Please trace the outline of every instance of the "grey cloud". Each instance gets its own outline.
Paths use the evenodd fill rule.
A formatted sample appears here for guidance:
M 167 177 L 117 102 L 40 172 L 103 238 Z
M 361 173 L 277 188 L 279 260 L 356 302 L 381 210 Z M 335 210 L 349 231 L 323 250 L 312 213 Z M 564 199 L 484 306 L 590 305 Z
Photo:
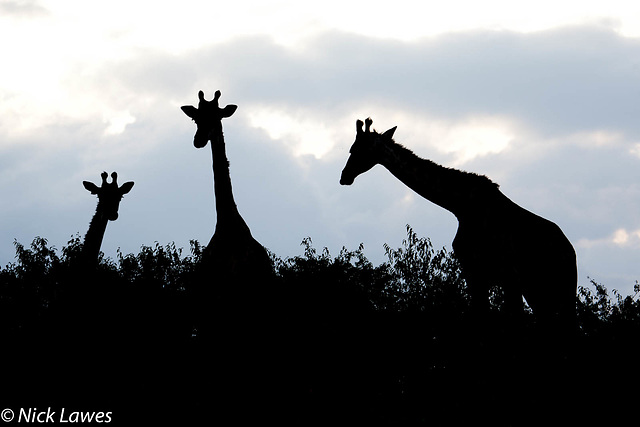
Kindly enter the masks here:
M 243 38 L 178 55 L 166 55 L 156 52 L 144 52 L 134 61 L 116 65 L 104 72 L 135 91 L 176 96 L 193 91 L 223 89 L 241 102 L 260 102 L 272 105 L 293 105 L 323 111 L 343 111 L 343 107 L 368 102 L 374 116 L 376 107 L 400 108 L 452 118 L 479 113 L 508 115 L 521 119 L 542 135 L 569 133 L 576 129 L 623 129 L 635 137 L 640 134 L 636 118 L 639 113 L 637 98 L 640 93 L 640 45 L 638 40 L 621 37 L 611 30 L 599 27 L 575 27 L 531 34 L 504 32 L 469 32 L 445 35 L 410 43 L 374 39 L 343 33 L 326 33 L 309 42 L 304 49 L 293 50 L 277 45 L 264 36 Z
M 524 35 L 507 32 L 478 32 L 454 34 L 407 43 L 336 33 L 323 34 L 301 50 L 289 50 L 263 37 L 243 38 L 178 55 L 141 49 L 136 60 L 95 65 L 89 76 L 71 82 L 104 94 L 103 102 L 127 109 L 138 119 L 123 134 L 112 137 L 121 146 L 144 146 L 125 158 L 109 158 L 104 166 L 97 158 L 90 167 L 119 170 L 123 179 L 136 181 L 136 186 L 122 203 L 120 220 L 109 225 L 103 248 L 113 257 L 118 246 L 125 252 L 136 252 L 141 244 L 174 242 L 186 248 L 193 237 L 206 244 L 212 233 L 215 219 L 209 149 L 196 150 L 191 143 L 195 127 L 177 107 L 197 102 L 196 92 L 202 88 L 209 97 L 217 88 L 223 91 L 223 101 L 240 105 L 238 113 L 224 124 L 236 200 L 256 239 L 281 256 L 298 254 L 301 239 L 310 235 L 318 246 L 329 246 L 332 252 L 364 242 L 369 256 L 377 262 L 383 261 L 382 244 L 399 245 L 407 222 L 420 234 L 431 237 L 435 246 L 450 245 L 456 226 L 454 216 L 417 196 L 405 203 L 406 188 L 379 166 L 348 188 L 337 183 L 355 129 L 344 129 L 344 144 L 324 159 L 296 158 L 281 144 L 248 124 L 247 107 L 256 104 L 309 111 L 323 120 L 337 120 L 354 106 L 369 106 L 371 115 L 381 122 L 375 111 L 393 109 L 453 119 L 480 114 L 511 116 L 528 130 L 507 151 L 475 159 L 464 168 L 505 178 L 498 182 L 513 200 L 561 224 L 574 239 L 607 234 L 617 223 L 632 229 L 638 201 L 630 199 L 639 180 L 636 157 L 629 156 L 627 145 L 639 139 L 637 96 L 640 80 L 638 64 L 640 41 L 623 38 L 604 28 L 580 27 Z M 96 204 L 92 197 L 82 200 L 84 190 L 79 187 L 75 201 L 67 209 L 40 203 L 40 211 L 10 210 L 4 220 L 0 261 L 12 257 L 10 243 L 17 236 L 24 244 L 39 233 L 61 246 L 72 233 L 84 233 Z M 21 175 L 16 190 L 2 184 L 3 199 L 15 200 L 20 192 L 65 175 L 67 181 L 89 179 L 86 161 L 105 129 L 96 123 L 81 128 L 70 124 L 46 130 L 47 139 L 64 138 L 71 147 L 83 147 L 80 154 L 65 148 L 55 154 L 69 156 L 69 164 L 59 160 Z M 535 160 L 528 156 L 532 143 L 596 129 L 612 130 L 624 136 L 618 146 L 589 148 L 565 144 L 540 144 Z M 403 143 L 401 128 L 395 136 Z M 13 226 L 20 229 L 17 233 L 6 231 Z
M 38 3 L 36 0 L 19 0 L 15 1 L 9 0 L 4 0 L 0 2 L 0 13 L 6 16 L 11 16 L 21 18 L 30 18 L 48 15 L 49 11 Z
M 217 60 L 219 72 L 247 98 L 263 98 L 265 102 L 294 102 L 298 104 L 326 108 L 360 100 L 369 100 L 372 105 L 395 106 L 452 117 L 470 114 L 485 113 L 511 115 L 525 120 L 541 134 L 568 132 L 577 127 L 583 129 L 587 123 L 592 128 L 623 128 L 637 135 L 639 129 L 635 119 L 639 114 L 637 97 L 640 91 L 640 41 L 620 37 L 613 32 L 599 28 L 580 27 L 525 35 L 507 32 L 474 32 L 449 35 L 412 43 L 376 40 L 345 34 L 327 34 L 314 41 L 302 55 L 294 56 L 291 52 L 263 41 L 246 41 L 211 49 L 209 56 Z

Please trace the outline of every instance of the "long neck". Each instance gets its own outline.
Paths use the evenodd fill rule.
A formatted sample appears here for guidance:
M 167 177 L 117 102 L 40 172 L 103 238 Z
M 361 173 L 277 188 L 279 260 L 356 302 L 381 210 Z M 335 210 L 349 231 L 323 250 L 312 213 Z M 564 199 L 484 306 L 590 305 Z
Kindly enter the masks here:
M 98 207 L 92 219 L 88 230 L 85 236 L 83 248 L 83 255 L 86 261 L 95 264 L 97 261 L 107 224 L 108 220 L 98 205 Z
M 228 159 L 227 160 L 224 137 L 221 129 L 216 136 L 211 140 L 214 182 L 215 205 L 218 219 L 218 223 L 223 222 L 240 216 L 233 196 Z
M 474 180 L 485 180 L 490 183 L 487 178 L 453 169 L 447 168 L 425 159 L 420 158 L 410 150 L 394 142 L 386 142 L 381 148 L 380 163 L 402 182 L 421 196 L 435 204 L 453 213 L 459 219 L 468 209 L 469 201 L 476 186 Z

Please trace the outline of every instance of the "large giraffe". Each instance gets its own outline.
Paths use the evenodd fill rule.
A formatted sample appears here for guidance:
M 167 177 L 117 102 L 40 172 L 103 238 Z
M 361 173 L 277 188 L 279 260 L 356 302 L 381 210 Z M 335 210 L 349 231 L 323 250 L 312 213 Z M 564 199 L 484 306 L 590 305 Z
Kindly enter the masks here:
M 198 108 L 191 106 L 180 107 L 184 113 L 196 122 L 197 128 L 194 138 L 194 146 L 201 149 L 211 140 L 215 204 L 217 219 L 214 233 L 203 254 L 202 265 L 212 283 L 201 284 L 209 289 L 203 289 L 203 295 L 206 300 L 212 297 L 225 306 L 222 311 L 231 310 L 235 302 L 242 304 L 238 299 L 256 301 L 255 292 L 260 292 L 260 288 L 264 286 L 264 280 L 271 276 L 273 266 L 265 248 L 253 238 L 249 228 L 239 212 L 233 196 L 228 159 L 227 160 L 222 124 L 222 118 L 230 117 L 237 109 L 237 105 L 228 105 L 223 108 L 219 108 L 220 91 L 216 91 L 213 101 L 205 101 L 203 91 L 198 92 L 199 99 Z
M 119 289 L 114 289 L 109 278 L 97 270 L 101 246 L 108 222 L 117 220 L 121 198 L 132 189 L 134 182 L 127 182 L 118 187 L 116 171 L 111 174 L 112 179 L 109 183 L 107 171 L 101 173 L 102 182 L 100 186 L 88 181 L 83 181 L 84 188 L 98 198 L 97 207 L 85 236 L 81 252 L 74 266 L 74 274 L 69 277 L 67 288 L 63 290 L 57 306 L 59 323 L 53 323 L 54 335 L 61 344 L 55 343 L 61 346 L 84 346 L 88 347 L 90 343 L 100 339 L 106 342 L 119 335 L 124 329 L 126 322 L 121 309 L 113 309 L 117 304 L 121 304 Z M 118 312 L 118 316 L 113 316 L 113 312 Z M 80 366 L 79 362 L 74 358 L 75 363 Z M 85 361 L 90 365 L 92 361 Z
M 115 221 L 118 217 L 118 211 L 121 199 L 126 194 L 132 189 L 134 182 L 126 182 L 122 186 L 118 186 L 117 181 L 117 172 L 111 174 L 112 180 L 111 184 L 107 182 L 108 172 L 101 173 L 102 182 L 100 187 L 89 181 L 83 181 L 83 187 L 98 197 L 98 204 L 96 210 L 84 239 L 83 250 L 83 254 L 84 262 L 94 266 L 97 262 L 101 246 L 108 221 Z
M 515 204 L 500 191 L 498 186 L 486 177 L 441 166 L 418 156 L 392 139 L 396 126 L 381 134 L 371 129 L 372 120 L 368 117 L 364 131 L 362 121 L 357 121 L 355 141 L 350 150 L 350 156 L 342 172 L 340 184 L 351 185 L 357 176 L 369 170 L 377 164 L 381 164 L 397 178 L 424 198 L 453 213 L 460 224 L 452 245 L 461 266 L 476 308 L 482 312 L 488 303 L 488 288 L 493 285 L 500 285 L 504 290 L 507 309 L 515 313 L 523 309 L 522 296 L 526 299 L 544 330 L 570 333 L 575 323 L 575 300 L 577 281 L 576 255 L 572 245 L 557 225 Z
M 273 273 L 272 262 L 265 248 L 253 238 L 249 228 L 239 212 L 233 194 L 222 126 L 222 118 L 230 117 L 238 108 L 234 104 L 219 108 L 220 91 L 216 91 L 213 101 L 205 101 L 203 92 L 199 91 L 198 109 L 192 106 L 181 106 L 184 113 L 198 124 L 193 143 L 196 148 L 202 148 L 211 140 L 215 206 L 217 219 L 213 236 L 204 250 L 192 292 L 193 298 L 193 311 L 197 348 L 192 362 L 205 394 L 198 393 L 195 399 L 203 399 L 208 404 L 215 401 L 215 410 L 211 410 L 220 419 L 230 415 L 234 418 L 247 407 L 248 402 L 258 398 L 264 400 L 267 395 L 265 391 L 257 392 L 261 384 L 273 384 L 264 377 L 269 371 L 262 368 L 270 335 L 265 326 L 266 314 L 272 310 L 267 295 L 273 289 L 269 286 Z

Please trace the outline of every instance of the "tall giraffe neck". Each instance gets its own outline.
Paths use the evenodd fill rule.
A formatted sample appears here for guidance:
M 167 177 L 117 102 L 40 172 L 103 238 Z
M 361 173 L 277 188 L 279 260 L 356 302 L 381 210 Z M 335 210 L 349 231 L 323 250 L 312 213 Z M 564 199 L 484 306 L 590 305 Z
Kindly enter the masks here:
M 402 182 L 421 196 L 435 204 L 451 212 L 459 219 L 471 209 L 470 202 L 473 197 L 479 196 L 478 191 L 484 192 L 489 189 L 497 190 L 497 186 L 486 177 L 449 168 L 439 165 L 429 160 L 420 158 L 410 150 L 392 141 L 383 144 L 380 151 L 380 163 Z
M 226 155 L 226 151 L 223 133 L 221 129 L 216 137 L 211 139 L 213 172 L 214 178 L 214 186 L 215 202 L 218 224 L 226 222 L 230 220 L 236 220 L 241 217 L 238 210 L 233 195 L 230 174 L 229 163 Z
M 96 263 L 97 261 L 100 250 L 106 229 L 108 221 L 106 216 L 98 206 L 92 219 L 88 230 L 85 236 L 83 247 L 83 256 L 87 262 Z

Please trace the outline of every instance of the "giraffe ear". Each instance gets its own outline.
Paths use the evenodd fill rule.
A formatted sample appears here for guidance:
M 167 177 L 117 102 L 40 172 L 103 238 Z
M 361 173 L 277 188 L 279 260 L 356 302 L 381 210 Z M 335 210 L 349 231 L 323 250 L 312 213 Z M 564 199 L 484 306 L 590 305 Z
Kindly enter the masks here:
M 389 138 L 389 139 L 393 138 L 394 133 L 397 128 L 397 126 L 394 127 L 388 130 L 383 133 L 383 136 Z
M 122 195 L 126 194 L 131 190 L 134 185 L 134 182 L 130 181 L 125 183 L 120 187 L 120 192 Z
M 99 190 L 101 189 L 91 182 L 85 181 L 83 181 L 83 185 L 85 188 L 86 189 L 92 193 L 90 194 L 98 194 Z
M 198 113 L 198 111 L 194 106 L 188 105 L 190 106 L 182 106 L 181 108 L 184 113 L 189 117 L 194 120 L 195 120 Z
M 229 104 L 231 105 L 227 105 L 225 108 L 221 109 L 223 118 L 227 118 L 233 115 L 237 109 L 238 108 L 237 105 Z

